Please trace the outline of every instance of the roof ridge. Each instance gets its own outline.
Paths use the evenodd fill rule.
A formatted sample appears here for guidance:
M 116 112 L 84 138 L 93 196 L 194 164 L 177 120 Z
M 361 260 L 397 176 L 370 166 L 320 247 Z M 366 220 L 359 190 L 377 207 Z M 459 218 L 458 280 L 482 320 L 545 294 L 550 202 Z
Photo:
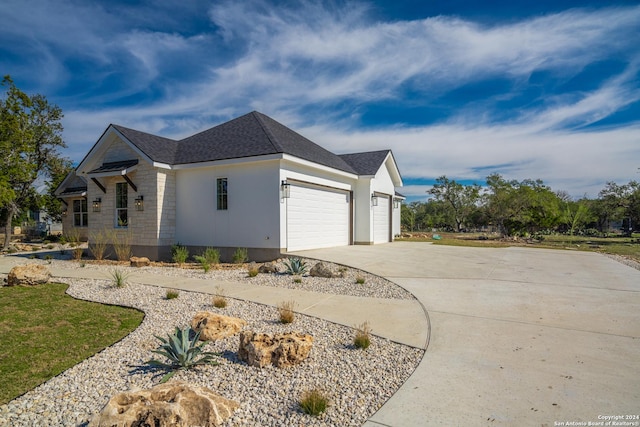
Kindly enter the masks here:
M 277 142 L 277 138 L 275 137 L 262 118 L 262 113 L 254 110 L 250 113 L 256 120 L 262 129 L 265 133 L 269 141 L 275 150 L 279 153 L 283 153 L 284 151 L 281 145 Z

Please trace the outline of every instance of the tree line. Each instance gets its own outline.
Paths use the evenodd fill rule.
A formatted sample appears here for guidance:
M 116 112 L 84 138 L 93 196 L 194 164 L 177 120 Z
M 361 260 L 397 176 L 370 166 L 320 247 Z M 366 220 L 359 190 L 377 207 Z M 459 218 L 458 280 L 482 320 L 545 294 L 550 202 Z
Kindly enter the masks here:
M 575 201 L 566 192 L 554 191 L 541 180 L 507 180 L 497 173 L 487 176 L 485 188 L 475 184 L 465 185 L 443 176 L 439 177 L 434 186 L 427 192 L 432 196 L 427 202 L 411 202 L 402 206 L 401 219 L 403 230 L 411 231 L 446 230 L 459 232 L 477 230 L 492 227 L 504 236 L 523 236 L 546 232 L 556 232 L 572 234 L 590 234 L 607 233 L 615 223 L 626 235 L 640 228 L 640 183 L 633 180 L 623 185 L 608 181 L 596 199 L 582 198 Z
M 57 106 L 48 102 L 43 95 L 37 94 L 30 96 L 21 91 L 7 74 L 1 82 L 4 92 L 0 98 L 0 220 L 5 227 L 4 249 L 8 247 L 11 238 L 12 226 L 19 224 L 26 219 L 29 210 L 46 210 L 50 215 L 59 219 L 62 210 L 59 200 L 52 194 L 72 168 L 70 160 L 61 156 L 58 150 L 66 146 L 62 138 L 62 110 Z M 48 191 L 42 193 L 35 190 L 34 184 L 40 181 L 44 182 Z

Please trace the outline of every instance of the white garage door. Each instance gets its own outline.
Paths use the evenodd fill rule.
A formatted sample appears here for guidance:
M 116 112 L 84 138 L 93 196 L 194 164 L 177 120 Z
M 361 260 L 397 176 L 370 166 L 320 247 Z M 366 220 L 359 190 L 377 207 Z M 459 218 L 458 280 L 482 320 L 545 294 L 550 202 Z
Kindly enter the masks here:
M 350 245 L 350 206 L 349 193 L 345 191 L 292 184 L 290 188 L 290 197 L 286 199 L 287 207 L 287 251 Z
M 390 197 L 381 195 L 377 197 L 378 203 L 374 208 L 374 216 L 373 220 L 374 228 L 374 243 L 384 243 L 390 241 L 390 229 L 391 225 L 390 210 Z

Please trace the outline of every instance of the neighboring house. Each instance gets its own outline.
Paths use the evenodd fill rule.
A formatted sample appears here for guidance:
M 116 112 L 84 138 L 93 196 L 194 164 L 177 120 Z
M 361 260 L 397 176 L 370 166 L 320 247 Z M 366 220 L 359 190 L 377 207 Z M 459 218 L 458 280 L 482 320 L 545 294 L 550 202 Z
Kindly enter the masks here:
M 64 228 L 78 227 L 91 242 L 92 234 L 105 229 L 112 230 L 117 234 L 130 233 L 134 236 L 133 254 L 154 259 L 169 259 L 172 245 L 178 243 L 189 247 L 191 254 L 196 254 L 208 247 L 218 247 L 226 260 L 236 247 L 248 248 L 250 259 L 258 261 L 274 259 L 284 252 L 356 244 L 372 244 L 392 241 L 395 233 L 399 233 L 401 195 L 396 195 L 395 188 L 402 186 L 402 179 L 391 150 L 339 155 L 333 154 L 269 117 L 257 112 L 253 112 L 181 140 L 172 140 L 116 125 L 110 125 L 75 170 L 61 185 L 56 193 L 68 206 Z

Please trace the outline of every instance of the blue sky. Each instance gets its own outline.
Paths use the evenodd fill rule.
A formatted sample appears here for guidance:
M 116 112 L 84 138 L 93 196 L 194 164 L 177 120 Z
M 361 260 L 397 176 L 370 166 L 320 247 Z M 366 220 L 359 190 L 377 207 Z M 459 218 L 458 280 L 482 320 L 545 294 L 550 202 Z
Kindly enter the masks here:
M 19 88 L 29 93 L 41 93 L 63 109 L 67 157 L 79 161 L 111 122 L 168 137 L 181 138 L 254 110 L 263 112 L 334 152 L 341 153 L 392 148 L 406 185 L 401 191 L 413 200 L 424 200 L 432 182 L 441 175 L 463 182 L 480 182 L 493 172 L 510 179 L 541 179 L 555 190 L 594 197 L 607 181 L 626 182 L 640 179 L 640 10 L 639 1 L 500 0 L 488 2 L 455 0 L 425 1 L 227 1 L 175 0 L 127 1 L 3 0 L 0 4 L 0 73 L 10 74 Z

